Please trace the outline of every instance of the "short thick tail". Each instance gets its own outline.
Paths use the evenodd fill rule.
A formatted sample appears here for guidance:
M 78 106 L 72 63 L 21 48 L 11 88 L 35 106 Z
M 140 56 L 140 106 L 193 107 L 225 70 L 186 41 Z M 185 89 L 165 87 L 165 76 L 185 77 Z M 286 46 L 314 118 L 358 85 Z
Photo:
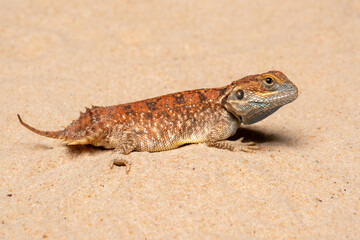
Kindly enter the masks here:
M 59 139 L 63 138 L 64 130 L 56 131 L 44 131 L 36 129 L 23 122 L 19 114 L 17 114 L 19 121 L 22 125 L 31 131 L 40 135 L 43 136 L 51 138 L 55 138 Z

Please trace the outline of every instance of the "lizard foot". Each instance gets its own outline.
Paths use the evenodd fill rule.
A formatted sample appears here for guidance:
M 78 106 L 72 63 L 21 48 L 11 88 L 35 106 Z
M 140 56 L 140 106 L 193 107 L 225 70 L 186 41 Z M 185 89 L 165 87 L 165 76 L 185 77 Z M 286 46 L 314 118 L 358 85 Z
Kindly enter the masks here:
M 241 137 L 234 146 L 234 151 L 252 152 L 254 152 L 260 149 L 254 142 L 243 142 L 244 137 Z M 241 143 L 238 143 L 239 142 Z
M 205 143 L 210 147 L 213 147 L 221 149 L 227 149 L 227 150 L 239 152 L 239 151 L 248 152 L 253 152 L 260 149 L 257 145 L 256 147 L 254 142 L 245 142 L 247 143 L 242 142 L 244 138 L 240 138 L 239 141 L 233 142 L 234 141 L 225 140 L 214 142 L 209 142 Z
M 110 169 L 111 169 L 115 166 L 125 166 L 126 170 L 126 174 L 128 174 L 130 170 L 131 166 L 131 162 L 130 162 L 127 160 L 120 158 L 115 158 L 110 161 Z

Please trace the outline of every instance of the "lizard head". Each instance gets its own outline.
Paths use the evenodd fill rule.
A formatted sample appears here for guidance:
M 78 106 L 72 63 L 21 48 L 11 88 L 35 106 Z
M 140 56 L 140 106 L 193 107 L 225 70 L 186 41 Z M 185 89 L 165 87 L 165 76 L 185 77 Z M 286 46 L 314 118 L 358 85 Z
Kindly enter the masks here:
M 226 99 L 224 97 L 223 104 L 226 109 L 237 117 L 245 124 L 253 124 L 265 118 L 273 113 L 281 107 L 295 100 L 298 95 L 298 89 L 282 72 L 276 71 L 269 71 L 269 72 L 257 75 L 248 76 L 236 81 L 231 84 L 232 88 Z

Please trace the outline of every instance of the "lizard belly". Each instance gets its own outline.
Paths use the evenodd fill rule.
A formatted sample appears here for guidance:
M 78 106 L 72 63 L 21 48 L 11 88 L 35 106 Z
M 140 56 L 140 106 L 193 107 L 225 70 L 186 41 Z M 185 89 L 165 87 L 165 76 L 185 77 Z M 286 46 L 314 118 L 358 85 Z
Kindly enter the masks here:
M 139 143 L 136 149 L 138 151 L 144 151 L 153 152 L 169 150 L 174 149 L 186 144 L 195 143 L 199 143 L 207 141 L 207 131 L 205 131 L 201 134 L 183 134 L 182 131 L 178 131 L 173 134 L 162 134 L 158 136 L 160 137 L 153 138 L 146 136 L 142 135 L 138 136 Z
M 239 126 L 238 120 L 234 118 L 231 114 L 226 113 L 221 119 L 213 120 L 207 120 L 197 122 L 196 126 L 187 127 L 189 126 L 186 122 L 180 126 L 182 127 L 172 129 L 172 132 L 167 129 L 156 129 L 155 134 L 144 135 L 144 134 L 138 136 L 138 145 L 136 149 L 138 151 L 145 151 L 152 152 L 168 150 L 174 149 L 178 147 L 186 144 L 197 143 L 202 143 L 211 140 L 217 141 L 226 139 L 231 136 L 235 133 Z M 216 139 L 209 139 L 209 137 L 214 137 L 210 135 L 218 126 L 219 122 L 225 123 L 225 125 L 220 124 L 222 127 L 220 133 L 216 135 Z

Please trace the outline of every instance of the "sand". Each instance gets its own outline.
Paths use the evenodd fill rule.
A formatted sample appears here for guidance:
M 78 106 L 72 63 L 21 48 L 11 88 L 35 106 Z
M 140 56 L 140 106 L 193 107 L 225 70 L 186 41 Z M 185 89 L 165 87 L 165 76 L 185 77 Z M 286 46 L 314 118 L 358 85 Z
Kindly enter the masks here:
M 0 2 L 0 239 L 251 239 L 360 239 L 360 233 L 360 76 L 360 1 L 334 1 L 327 0 L 279 1 L 102 1 L 16 1 L 8 0 Z M 16 113 L 21 114 L 24 120 L 39 129 L 56 130 L 76 119 L 85 106 L 119 104 L 183 90 L 223 86 L 246 75 L 265 72 L 272 69 L 281 70 L 298 86 L 300 93 L 298 99 L 259 123 L 241 128 L 238 135 L 256 143 L 262 149 L 255 153 L 237 153 L 207 147 L 203 144 L 195 144 L 164 152 L 154 153 L 132 153 L 128 157 L 133 163 L 130 174 L 126 175 L 123 167 L 108 168 L 112 152 L 91 147 L 67 147 L 59 141 L 42 137 L 30 132 L 18 123 Z

